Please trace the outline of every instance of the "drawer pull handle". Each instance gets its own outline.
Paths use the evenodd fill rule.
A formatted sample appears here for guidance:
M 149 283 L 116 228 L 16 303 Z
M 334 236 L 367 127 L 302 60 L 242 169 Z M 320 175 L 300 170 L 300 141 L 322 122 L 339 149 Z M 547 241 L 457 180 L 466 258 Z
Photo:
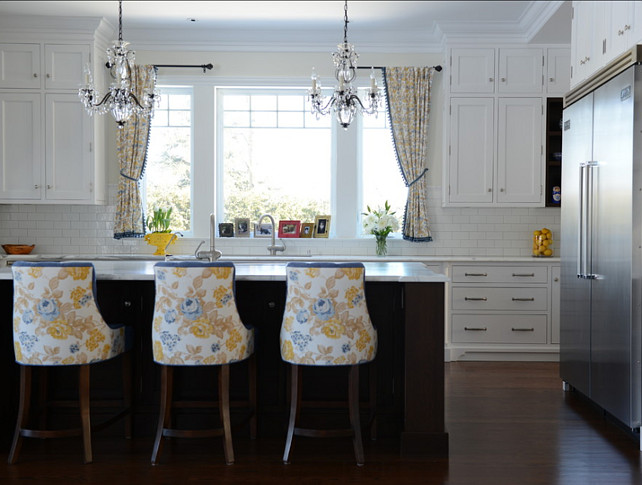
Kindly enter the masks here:
M 467 301 L 487 301 L 487 298 L 485 297 L 464 297 L 464 300 Z
M 534 328 L 511 328 L 512 331 L 517 332 L 533 332 L 534 330 Z
M 487 331 L 487 327 L 464 327 L 464 330 L 467 331 Z
M 468 277 L 486 277 L 489 275 L 486 273 L 465 273 L 465 276 Z
M 515 277 L 533 277 L 536 275 L 533 273 L 526 273 L 522 274 L 518 273 L 512 273 L 512 276 Z
M 528 298 L 518 298 L 514 297 L 513 296 L 512 301 L 533 301 L 536 300 L 532 297 Z

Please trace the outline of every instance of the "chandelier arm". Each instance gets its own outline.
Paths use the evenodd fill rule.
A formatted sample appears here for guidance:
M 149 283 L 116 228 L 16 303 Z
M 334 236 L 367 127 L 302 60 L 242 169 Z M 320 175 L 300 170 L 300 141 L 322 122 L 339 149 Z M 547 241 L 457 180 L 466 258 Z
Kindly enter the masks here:
M 111 96 L 111 92 L 108 91 L 98 103 L 92 103 L 92 105 L 90 105 L 94 108 L 97 108 L 103 105 Z

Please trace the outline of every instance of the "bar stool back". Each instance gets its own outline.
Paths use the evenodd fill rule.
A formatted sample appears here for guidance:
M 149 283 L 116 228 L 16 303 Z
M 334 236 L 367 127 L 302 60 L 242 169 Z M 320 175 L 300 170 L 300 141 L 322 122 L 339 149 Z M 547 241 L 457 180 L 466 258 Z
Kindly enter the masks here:
M 250 431 L 253 438 L 256 432 L 256 372 L 254 356 L 254 330 L 244 325 L 238 314 L 235 297 L 235 268 L 233 263 L 217 262 L 164 262 L 155 264 L 155 282 L 156 292 L 152 332 L 153 354 L 154 361 L 162 366 L 161 375 L 161 399 L 159 419 L 151 463 L 157 464 L 164 437 L 186 438 L 224 436 L 225 463 L 230 464 L 234 462 L 230 417 L 229 386 L 229 365 L 249 358 L 249 379 Z M 179 366 L 219 366 L 219 412 L 223 428 L 190 430 L 173 428 L 171 424 L 171 408 L 181 404 L 173 400 L 173 368 Z
M 294 435 L 314 437 L 343 436 L 352 436 L 357 464 L 362 466 L 364 458 L 359 417 L 358 373 L 359 365 L 373 361 L 377 348 L 377 333 L 371 322 L 366 303 L 364 287 L 365 269 L 362 263 L 289 263 L 286 268 L 287 293 L 285 310 L 280 335 L 281 357 L 291 365 L 290 415 L 283 461 L 288 464 Z M 350 429 L 316 430 L 296 427 L 300 404 L 300 366 L 350 366 L 349 389 Z
M 84 463 L 92 463 L 91 432 L 101 426 L 91 426 L 89 396 L 90 366 L 123 354 L 123 410 L 102 426 L 106 425 L 125 415 L 130 416 L 131 388 L 131 361 L 128 350 L 132 347 L 131 328 L 123 325 L 109 325 L 104 321 L 96 304 L 96 289 L 94 266 L 90 263 L 62 262 L 34 262 L 16 261 L 12 267 L 14 287 L 13 308 L 13 331 L 15 358 L 20 367 L 20 402 L 17 422 L 12 446 L 8 459 L 9 464 L 15 463 L 20 452 L 23 437 L 42 438 L 52 438 L 72 436 L 83 436 Z M 31 399 L 32 370 L 56 366 L 77 366 L 79 370 L 79 399 L 81 428 L 52 430 L 28 428 Z M 127 423 L 127 435 L 131 434 L 131 417 Z

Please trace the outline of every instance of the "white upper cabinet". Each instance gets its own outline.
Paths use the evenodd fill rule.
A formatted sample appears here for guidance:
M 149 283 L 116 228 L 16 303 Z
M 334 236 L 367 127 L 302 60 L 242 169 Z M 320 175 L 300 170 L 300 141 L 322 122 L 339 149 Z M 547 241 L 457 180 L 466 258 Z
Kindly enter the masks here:
M 542 98 L 518 98 L 506 97 L 498 99 L 498 136 L 497 159 L 497 185 L 498 189 L 496 199 L 499 204 L 538 204 L 542 201 L 544 166 L 542 159 Z
M 499 48 L 498 93 L 543 93 L 543 78 L 544 58 L 542 49 L 536 48 L 526 48 L 522 49 L 512 48 Z
M 16 43 L 4 43 L 0 45 L 0 88 L 39 88 L 41 84 L 40 69 L 40 44 Z
M 41 95 L 37 93 L 0 92 L 0 199 L 19 199 L 33 201 L 41 198 L 41 170 L 42 164 L 41 141 Z
M 494 93 L 495 89 L 495 49 L 491 48 L 453 48 L 451 54 L 451 82 L 450 89 L 451 93 Z
M 547 51 L 547 72 L 546 79 L 547 93 L 550 95 L 563 96 L 570 88 L 570 49 L 564 48 L 549 48 Z
M 609 62 L 635 44 L 634 33 L 633 29 L 634 25 L 634 12 L 635 2 L 629 1 L 614 1 L 607 2 L 610 15 L 608 18 L 608 28 L 606 40 L 611 42 L 606 44 L 606 62 Z
M 79 89 L 84 80 L 84 68 L 90 61 L 90 45 L 71 45 L 47 44 L 45 47 L 45 88 L 53 90 L 56 89 Z
M 449 174 L 447 202 L 457 204 L 493 204 L 493 176 L 495 145 L 494 122 L 494 99 L 485 97 L 477 98 L 451 98 L 450 128 L 451 140 L 448 161 L 448 170 Z

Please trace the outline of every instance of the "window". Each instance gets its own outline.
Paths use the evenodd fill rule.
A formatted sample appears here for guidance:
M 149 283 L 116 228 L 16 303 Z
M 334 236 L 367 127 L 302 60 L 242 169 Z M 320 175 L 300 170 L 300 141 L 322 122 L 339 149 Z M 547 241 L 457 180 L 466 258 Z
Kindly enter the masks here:
M 332 144 L 330 124 L 328 119 L 316 120 L 310 113 L 307 105 L 305 91 L 292 89 L 222 89 L 218 91 L 218 159 L 223 161 L 218 172 L 223 174 L 217 197 L 217 205 L 223 208 L 222 218 L 228 222 L 238 217 L 247 217 L 256 222 L 263 213 L 271 213 L 276 220 L 292 219 L 312 223 L 316 214 L 330 214 Z
M 160 105 L 156 109 L 153 117 L 144 180 L 145 215 L 151 214 L 154 208 L 172 208 L 171 225 L 173 230 L 190 233 L 191 229 L 192 208 L 191 204 L 192 152 L 192 88 L 158 86 L 162 92 Z
M 363 122 L 361 150 L 362 154 L 362 213 L 368 205 L 373 209 L 384 206 L 385 200 L 389 203 L 392 211 L 395 211 L 401 225 L 407 198 L 407 191 L 396 158 L 392 137 L 389 126 L 389 120 L 384 106 L 380 106 L 377 116 L 363 116 Z
M 362 236 L 361 215 L 367 205 L 378 207 L 388 200 L 401 219 L 407 193 L 396 163 L 384 108 L 377 116 L 357 116 L 347 132 L 341 129 L 332 115 L 317 118 L 310 113 L 306 87 L 214 87 L 208 80 L 179 78 L 174 85 L 171 79 L 159 79 L 162 106 L 155 110 L 143 187 L 146 215 L 156 207 L 173 207 L 172 228 L 192 237 L 205 238 L 209 237 L 209 214 L 215 212 L 217 222 L 232 222 L 237 217 L 249 217 L 253 223 L 264 213 L 271 213 L 277 220 L 292 219 L 313 222 L 315 215 L 332 215 L 330 237 L 353 238 Z

